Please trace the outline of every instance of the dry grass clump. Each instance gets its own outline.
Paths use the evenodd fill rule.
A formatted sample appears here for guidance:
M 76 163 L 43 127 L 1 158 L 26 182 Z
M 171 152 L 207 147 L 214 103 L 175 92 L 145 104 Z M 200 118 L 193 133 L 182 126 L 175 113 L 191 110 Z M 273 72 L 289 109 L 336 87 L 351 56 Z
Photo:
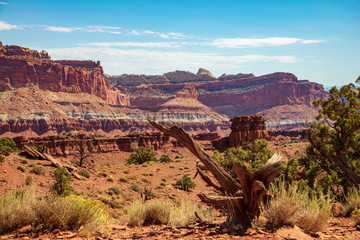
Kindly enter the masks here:
M 56 196 L 49 196 L 40 198 L 36 197 L 35 190 L 33 186 L 29 188 L 23 188 L 19 190 L 13 190 L 0 199 L 0 234 L 14 230 L 30 224 L 36 229 L 53 229 L 57 228 L 63 230 L 78 230 L 82 227 L 84 233 L 88 233 L 98 229 L 101 224 L 106 222 L 108 215 L 103 204 L 98 201 L 83 198 L 82 196 L 71 195 L 67 197 L 63 198 Z
M 6 195 L 0 198 L 0 234 L 4 233 L 20 228 L 33 222 L 35 217 L 33 209 L 34 204 L 36 200 L 34 187 L 32 185 L 29 189 L 25 189 L 25 188 L 17 190 L 13 190 Z
M 342 211 L 343 215 L 348 216 L 350 216 L 355 209 L 360 208 L 360 194 L 358 189 L 354 187 L 352 189 L 351 187 L 345 197 L 345 202 L 342 208 Z
M 191 223 L 195 222 L 194 207 L 190 202 L 184 202 L 177 204 L 169 200 L 153 200 L 144 202 L 142 201 L 134 201 L 128 210 L 129 217 L 128 226 L 141 226 L 161 224 L 167 224 L 174 227 L 178 227 L 185 226 Z
M 330 218 L 331 214 L 330 198 L 319 193 L 318 196 L 309 196 L 309 191 L 300 188 L 295 184 L 290 185 L 287 189 L 285 186 L 285 182 L 281 180 L 276 182 L 271 186 L 270 190 L 275 197 L 266 205 L 262 207 L 262 211 L 261 214 L 268 220 L 267 225 L 271 228 L 279 228 L 285 225 L 294 226 L 295 224 L 307 232 L 316 232 L 325 228 L 328 220 Z
M 102 224 L 107 222 L 108 214 L 105 209 L 105 205 L 97 200 L 87 199 L 81 196 L 70 195 L 64 198 L 52 197 L 43 198 L 37 202 L 34 209 L 36 216 L 35 225 L 40 226 L 45 229 L 75 230 L 79 230 L 82 226 L 85 231 L 91 231 L 97 229 Z

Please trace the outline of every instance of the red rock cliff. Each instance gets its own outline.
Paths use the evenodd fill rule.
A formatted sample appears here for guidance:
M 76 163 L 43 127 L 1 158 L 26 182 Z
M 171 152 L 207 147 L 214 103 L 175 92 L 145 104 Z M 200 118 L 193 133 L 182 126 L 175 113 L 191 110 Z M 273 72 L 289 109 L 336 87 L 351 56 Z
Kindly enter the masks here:
M 103 79 L 103 70 L 99 62 L 87 61 L 52 61 L 45 51 L 40 52 L 17 46 L 6 46 L 0 45 L 0 91 L 10 90 L 14 88 L 33 86 L 37 86 L 41 89 L 57 92 L 80 93 L 86 93 L 95 95 L 105 100 L 107 103 L 117 105 L 129 105 L 130 103 L 128 98 L 121 94 L 119 90 L 110 85 Z

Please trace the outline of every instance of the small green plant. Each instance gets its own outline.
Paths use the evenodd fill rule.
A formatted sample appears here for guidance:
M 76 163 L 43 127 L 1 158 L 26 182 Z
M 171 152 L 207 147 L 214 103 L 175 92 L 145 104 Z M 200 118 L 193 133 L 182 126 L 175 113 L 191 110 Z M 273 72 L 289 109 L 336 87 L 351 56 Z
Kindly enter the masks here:
M 151 148 L 140 147 L 134 149 L 135 152 L 131 154 L 129 158 L 127 159 L 126 160 L 128 165 L 133 164 L 142 164 L 146 162 L 157 161 L 155 154 Z
M 176 167 L 172 165 L 170 165 L 169 168 L 173 168 L 172 169 Z
M 78 171 L 78 174 L 86 178 L 90 178 L 90 173 L 85 169 L 80 169 L 82 170 Z
M 114 181 L 114 177 L 113 176 L 109 176 L 107 179 L 107 181 L 112 182 Z
M 160 158 L 159 161 L 162 163 L 166 163 L 173 162 L 173 160 L 167 155 L 163 154 Z
M 151 183 L 151 181 L 145 178 L 142 178 L 142 182 L 147 183 Z
M 65 167 L 61 168 L 62 167 L 58 167 L 54 172 L 55 183 L 52 187 L 52 189 L 57 195 L 62 196 L 68 196 L 70 193 L 70 189 L 71 189 L 70 185 L 71 177 L 70 173 L 68 173 Z
M 17 150 L 16 145 L 13 139 L 5 137 L 6 138 L 0 138 L 0 163 L 3 163 L 5 161 L 5 157 L 3 156 L 7 156 L 11 153 Z
M 64 134 L 67 136 L 72 136 L 72 133 L 70 132 Z
M 119 181 L 124 182 L 124 183 L 128 182 L 128 178 L 126 177 L 120 177 Z
M 181 189 L 181 190 L 188 191 L 191 189 L 193 189 L 197 186 L 196 185 L 191 179 L 187 173 L 186 175 L 185 175 L 175 183 L 175 186 Z
M 134 184 L 129 188 L 132 190 L 136 192 L 141 192 L 141 188 L 136 184 Z
M 108 191 L 110 192 L 110 191 L 117 195 L 121 194 L 122 192 L 118 187 L 114 186 L 110 187 L 109 187 Z
M 34 166 L 33 165 L 32 172 L 38 175 L 44 175 L 44 173 L 45 173 L 43 168 L 40 166 L 36 166 L 38 165 Z

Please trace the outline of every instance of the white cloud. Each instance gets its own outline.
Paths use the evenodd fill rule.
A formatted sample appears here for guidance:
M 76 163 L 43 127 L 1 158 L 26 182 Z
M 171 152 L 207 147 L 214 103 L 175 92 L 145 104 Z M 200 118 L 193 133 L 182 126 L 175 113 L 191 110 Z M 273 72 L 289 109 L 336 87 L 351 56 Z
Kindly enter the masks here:
M 9 3 L 5 2 L 0 2 L 0 5 L 7 5 Z
M 7 30 L 16 29 L 20 29 L 22 28 L 16 25 L 12 25 L 7 23 L 8 22 L 0 21 L 0 31 Z
M 76 30 L 76 28 L 64 27 L 58 27 L 50 26 L 46 26 L 45 28 L 44 26 L 44 30 L 56 32 L 72 32 Z
M 122 28 L 118 27 L 100 26 L 95 26 L 77 27 L 64 27 L 46 26 L 42 26 L 44 30 L 56 32 L 72 32 L 76 31 L 87 32 L 99 32 L 115 34 L 121 34 L 121 32 L 114 30 L 118 30 Z
M 212 71 L 221 73 L 226 72 L 237 72 L 241 69 L 244 69 L 245 64 L 253 64 L 267 62 L 286 64 L 292 64 L 301 60 L 294 56 L 278 56 L 256 55 L 230 56 L 209 53 L 175 52 L 168 52 L 141 50 L 117 49 L 105 47 L 78 47 L 76 48 L 46 49 L 54 59 L 76 59 L 85 60 L 91 59 L 95 61 L 100 60 L 103 67 L 106 73 L 111 74 L 133 73 L 140 74 L 161 74 L 165 72 L 172 71 L 177 69 L 195 71 L 200 67 L 206 68 Z
M 158 48 L 164 48 L 179 47 L 188 43 L 184 42 L 92 42 L 94 43 L 89 43 L 77 44 L 80 46 L 88 46 L 107 47 L 139 47 Z
M 289 45 L 293 44 L 300 43 L 304 44 L 317 43 L 323 42 L 323 40 L 306 40 L 298 38 L 280 37 L 272 37 L 270 38 L 219 38 L 215 39 L 212 41 L 207 43 L 207 45 L 212 45 L 221 48 L 239 48 L 252 47 L 275 46 Z

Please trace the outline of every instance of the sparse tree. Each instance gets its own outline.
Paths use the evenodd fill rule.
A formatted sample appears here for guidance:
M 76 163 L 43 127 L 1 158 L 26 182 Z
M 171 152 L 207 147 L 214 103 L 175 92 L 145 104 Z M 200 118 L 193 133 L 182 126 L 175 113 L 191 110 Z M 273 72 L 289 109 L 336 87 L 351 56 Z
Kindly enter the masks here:
M 88 163 L 91 159 L 93 154 L 92 155 L 92 151 L 90 151 L 86 142 L 84 139 L 81 139 L 76 145 L 76 152 L 75 157 L 77 160 L 76 164 L 81 167 Z

